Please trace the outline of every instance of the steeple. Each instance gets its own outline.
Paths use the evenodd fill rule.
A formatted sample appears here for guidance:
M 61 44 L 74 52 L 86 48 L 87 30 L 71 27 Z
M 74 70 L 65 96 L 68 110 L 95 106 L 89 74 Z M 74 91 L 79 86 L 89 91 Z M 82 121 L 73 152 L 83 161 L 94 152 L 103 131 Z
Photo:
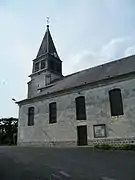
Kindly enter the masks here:
M 36 73 L 37 72 L 41 71 L 45 70 L 43 71 L 48 71 L 54 74 L 56 74 L 62 76 L 62 62 L 59 57 L 57 52 L 53 41 L 51 35 L 49 28 L 49 25 L 47 25 L 47 28 L 41 44 L 39 50 L 37 54 L 36 59 L 33 60 L 33 68 L 32 75 Z
M 33 61 L 33 66 L 32 73 L 29 77 L 32 79 L 28 82 L 28 98 L 34 97 L 34 96 L 38 95 L 38 94 L 42 88 L 46 88 L 46 87 L 50 86 L 50 84 L 57 80 L 62 78 L 63 77 L 62 72 L 62 62 L 59 57 L 56 50 L 55 46 L 53 42 L 49 28 L 49 26 L 47 23 L 47 28 L 44 36 L 40 47 L 36 57 Z
M 59 59 L 59 57 L 56 50 L 55 46 L 50 33 L 49 26 L 50 25 L 47 25 L 47 29 L 43 39 L 37 55 L 37 58 L 47 53 L 48 53 L 54 56 Z

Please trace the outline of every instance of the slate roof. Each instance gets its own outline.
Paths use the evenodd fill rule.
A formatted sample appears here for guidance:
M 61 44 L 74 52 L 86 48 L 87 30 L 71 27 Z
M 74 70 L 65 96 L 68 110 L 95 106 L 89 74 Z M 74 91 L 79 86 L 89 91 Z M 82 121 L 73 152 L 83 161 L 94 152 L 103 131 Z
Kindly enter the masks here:
M 47 25 L 47 29 L 42 41 L 41 45 L 37 54 L 37 57 L 35 58 L 37 58 L 47 53 L 55 55 L 54 54 L 55 52 L 56 57 L 59 58 L 59 56 L 58 55 L 53 41 L 51 35 L 49 28 L 49 25 Z
M 135 55 L 132 55 L 118 60 L 112 61 L 108 63 L 104 64 L 94 67 L 77 72 L 66 76 L 61 79 L 54 82 L 47 87 L 41 88 L 42 90 L 37 96 L 17 102 L 15 103 L 19 104 L 25 101 L 27 101 L 33 98 L 38 98 L 38 97 L 54 93 L 57 93 L 63 91 L 67 91 L 67 90 L 90 84 L 93 84 L 94 82 L 98 82 L 100 81 L 109 79 L 115 77 L 119 77 L 119 76 L 131 73 L 135 73 Z
M 135 55 L 127 57 L 117 60 L 101 65 L 84 70 L 70 75 L 66 76 L 60 80 L 57 81 L 53 83 L 50 87 L 44 88 L 40 94 L 38 95 L 42 95 L 48 92 L 48 93 L 52 93 L 61 91 L 65 90 L 70 89 L 84 85 L 89 84 L 110 78 L 115 77 L 133 72 L 135 72 Z

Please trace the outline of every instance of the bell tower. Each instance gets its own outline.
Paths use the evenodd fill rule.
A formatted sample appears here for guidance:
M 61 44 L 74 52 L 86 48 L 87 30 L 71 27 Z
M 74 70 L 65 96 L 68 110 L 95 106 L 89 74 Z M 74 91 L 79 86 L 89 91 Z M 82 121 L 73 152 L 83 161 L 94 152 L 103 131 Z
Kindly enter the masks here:
M 57 52 L 53 41 L 51 35 L 49 28 L 49 25 L 47 25 L 47 28 L 44 36 L 40 47 L 37 54 L 36 58 L 33 60 L 33 64 L 32 73 L 29 77 L 32 79 L 30 80 L 32 81 L 28 82 L 28 98 L 30 98 L 37 95 L 39 92 L 40 88 L 47 87 L 55 80 L 59 79 L 63 77 L 62 72 L 62 62 L 59 57 Z

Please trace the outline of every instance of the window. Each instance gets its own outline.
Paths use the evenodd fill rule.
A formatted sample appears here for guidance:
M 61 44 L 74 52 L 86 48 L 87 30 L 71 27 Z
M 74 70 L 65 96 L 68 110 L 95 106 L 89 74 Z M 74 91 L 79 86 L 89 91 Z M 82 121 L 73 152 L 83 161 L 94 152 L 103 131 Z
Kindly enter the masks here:
M 56 67 L 57 72 L 61 73 L 61 65 L 62 64 L 58 63 L 57 62 Z
M 35 64 L 35 72 L 39 70 L 39 62 Z
M 106 125 L 104 124 L 97 124 L 99 125 L 95 125 L 93 126 L 94 134 L 94 138 L 102 138 L 107 136 L 106 131 Z
M 110 107 L 112 117 L 113 116 L 117 116 L 125 114 L 123 112 L 123 105 L 121 91 L 120 89 L 112 89 L 114 90 L 110 90 L 109 93 Z
M 78 97 L 75 99 L 76 103 L 76 119 L 79 120 L 86 120 L 86 114 L 85 101 L 85 97 L 83 96 L 79 96 L 81 97 Z
M 42 60 L 41 63 L 41 69 L 44 69 L 45 67 L 45 60 Z
M 55 61 L 51 60 L 50 59 L 49 64 L 50 69 L 54 70 L 55 64 L 54 66 L 54 62 Z
M 49 104 L 49 123 L 56 123 L 57 121 L 57 111 L 56 102 L 53 102 Z
M 47 74 L 45 77 L 45 84 L 46 86 L 50 84 L 51 82 L 51 74 Z
M 33 126 L 34 124 L 34 107 L 30 107 L 28 110 L 28 126 Z

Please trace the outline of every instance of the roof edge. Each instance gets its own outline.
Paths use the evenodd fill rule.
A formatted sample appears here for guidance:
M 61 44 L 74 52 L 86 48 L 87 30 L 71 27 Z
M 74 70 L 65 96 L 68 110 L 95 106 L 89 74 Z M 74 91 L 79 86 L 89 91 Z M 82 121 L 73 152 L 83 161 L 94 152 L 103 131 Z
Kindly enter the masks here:
M 87 87 L 91 85 L 92 86 L 97 87 L 102 84 L 103 87 L 104 85 L 105 87 L 106 81 L 108 81 L 109 79 L 109 83 L 111 83 L 112 83 L 113 80 L 119 80 L 117 79 L 121 80 L 119 81 L 126 80 L 125 78 L 129 78 L 130 77 L 131 79 L 135 77 L 135 72 L 130 72 L 130 73 L 117 76 L 113 77 L 109 77 L 101 80 L 100 81 L 96 81 L 92 83 L 85 84 L 78 86 L 62 90 L 46 94 L 42 94 L 38 96 L 35 96 L 31 98 L 29 98 L 16 102 L 15 103 L 19 105 L 20 104 L 24 102 L 25 102 L 36 99 L 43 97 L 48 97 L 52 95 L 56 95 L 64 92 L 68 92 L 72 90 L 76 90 L 78 88 Z M 110 82 L 110 80 L 112 81 Z M 103 84 L 101 83 L 105 83 Z
M 83 71 L 86 71 L 90 69 L 95 68 L 101 67 L 105 65 L 112 64 L 110 63 L 115 63 L 123 60 L 124 59 L 132 57 L 135 57 L 135 55 L 131 55 L 129 56 L 128 56 L 121 58 L 110 61 L 103 64 L 100 64 L 96 66 L 91 66 L 93 67 L 88 68 L 75 72 L 74 73 L 65 75 L 64 78 L 74 75 Z

